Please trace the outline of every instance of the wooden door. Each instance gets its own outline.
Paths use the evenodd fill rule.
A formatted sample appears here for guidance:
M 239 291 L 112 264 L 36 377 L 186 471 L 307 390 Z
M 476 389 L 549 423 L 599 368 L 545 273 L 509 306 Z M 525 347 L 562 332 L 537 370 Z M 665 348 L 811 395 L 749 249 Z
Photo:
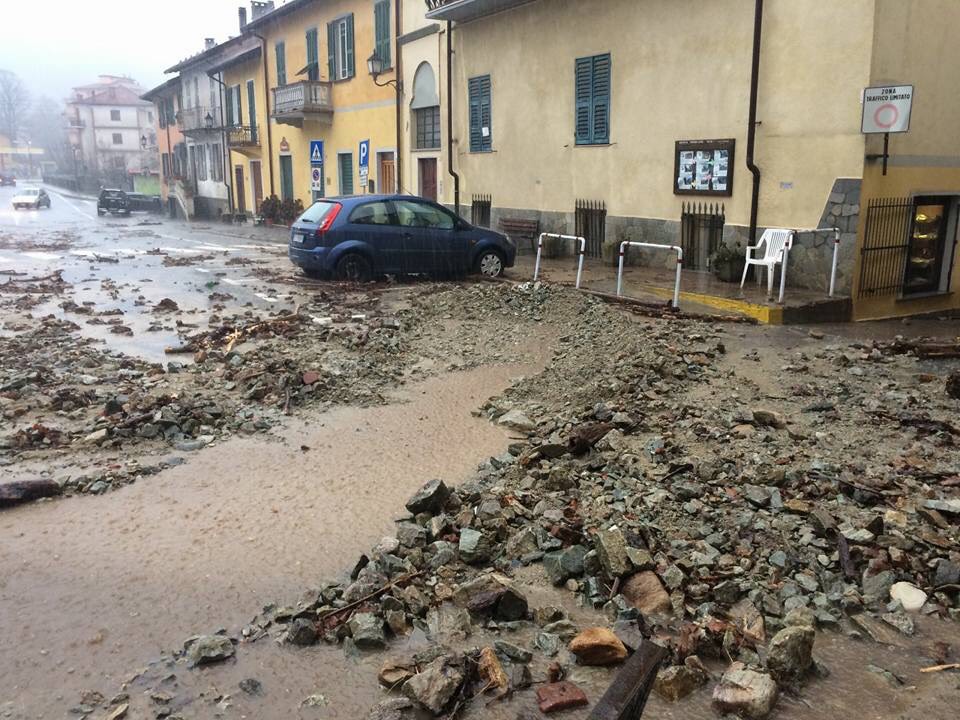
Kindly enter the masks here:
M 244 179 L 243 166 L 238 164 L 235 168 L 235 184 L 236 208 L 238 213 L 245 214 L 246 212 L 245 200 L 246 200 Z
M 435 158 L 421 158 L 418 163 L 419 167 L 419 196 L 435 201 L 437 200 L 437 163 Z
M 388 194 L 397 192 L 396 188 L 395 167 L 394 154 L 391 152 L 379 153 L 379 173 L 380 192 Z
M 250 170 L 253 192 L 254 212 L 258 212 L 263 198 L 263 191 L 261 169 L 261 161 L 253 159 L 250 163 Z

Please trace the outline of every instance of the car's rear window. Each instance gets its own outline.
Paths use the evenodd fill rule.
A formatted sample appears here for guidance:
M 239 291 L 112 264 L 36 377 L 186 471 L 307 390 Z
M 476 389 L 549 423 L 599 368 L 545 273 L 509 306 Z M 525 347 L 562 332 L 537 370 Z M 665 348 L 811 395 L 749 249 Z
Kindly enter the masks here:
M 299 220 L 313 224 L 320 224 L 326 216 L 338 203 L 323 201 L 317 201 L 300 216 Z
M 113 199 L 117 199 L 123 197 L 123 193 L 120 191 L 103 191 L 103 197 Z
M 24 195 L 30 196 L 35 195 L 39 195 L 39 190 L 37 189 L 29 188 L 24 191 Z

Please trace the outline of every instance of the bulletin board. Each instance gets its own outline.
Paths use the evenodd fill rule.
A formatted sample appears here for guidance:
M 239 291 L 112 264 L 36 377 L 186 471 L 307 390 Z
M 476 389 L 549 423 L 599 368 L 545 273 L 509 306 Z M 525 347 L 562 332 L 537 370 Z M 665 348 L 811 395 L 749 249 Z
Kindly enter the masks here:
M 677 141 L 675 152 L 674 194 L 687 195 L 732 196 L 733 182 L 735 139 L 723 139 L 721 140 L 693 140 Z

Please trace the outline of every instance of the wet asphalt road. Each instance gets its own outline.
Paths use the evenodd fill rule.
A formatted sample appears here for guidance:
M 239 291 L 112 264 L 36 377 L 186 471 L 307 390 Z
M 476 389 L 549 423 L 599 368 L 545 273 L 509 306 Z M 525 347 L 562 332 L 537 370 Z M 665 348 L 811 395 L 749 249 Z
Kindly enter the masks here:
M 204 323 L 211 312 L 230 313 L 238 311 L 282 311 L 293 307 L 301 288 L 293 282 L 298 275 L 286 259 L 286 232 L 272 228 L 179 222 L 147 213 L 135 213 L 130 217 L 97 216 L 95 200 L 69 196 L 48 187 L 52 202 L 50 210 L 13 210 L 11 203 L 15 188 L 0 188 L 0 269 L 40 277 L 61 269 L 64 279 L 73 286 L 72 299 L 79 304 L 89 303 L 97 313 L 120 309 L 124 323 L 134 331 L 133 336 L 111 333 L 108 326 L 79 323 L 84 334 L 105 340 L 110 347 L 154 361 L 164 361 L 163 347 L 179 341 L 173 322 L 159 323 L 150 310 L 163 298 L 172 298 L 184 312 L 178 317 L 186 324 Z M 69 318 L 59 306 L 64 298 L 56 298 L 34 309 L 34 317 L 52 313 Z

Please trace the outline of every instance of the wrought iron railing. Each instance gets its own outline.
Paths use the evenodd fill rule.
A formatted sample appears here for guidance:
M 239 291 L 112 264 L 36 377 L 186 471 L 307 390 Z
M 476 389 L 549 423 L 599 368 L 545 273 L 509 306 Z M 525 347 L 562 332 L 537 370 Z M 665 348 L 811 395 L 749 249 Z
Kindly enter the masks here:
M 858 296 L 862 298 L 897 294 L 903 291 L 906 266 L 909 248 L 909 235 L 913 214 L 913 202 L 909 197 L 896 198 L 874 198 L 868 203 L 864 239 L 861 249 Z
M 233 147 L 256 147 L 260 145 L 258 128 L 255 126 L 234 126 L 226 129 L 227 135 L 228 146 Z
M 180 129 L 185 132 L 208 129 L 217 129 L 220 125 L 220 107 L 197 106 L 195 107 L 182 109 L 176 113 L 177 123 Z
M 725 206 L 721 204 L 695 202 L 682 204 L 681 221 L 681 241 L 685 268 L 692 270 L 708 270 L 711 266 L 711 256 L 719 249 L 725 223 Z
M 333 111 L 331 87 L 331 83 L 324 81 L 302 81 L 272 89 L 274 115 L 280 116 L 293 113 L 316 113 Z

